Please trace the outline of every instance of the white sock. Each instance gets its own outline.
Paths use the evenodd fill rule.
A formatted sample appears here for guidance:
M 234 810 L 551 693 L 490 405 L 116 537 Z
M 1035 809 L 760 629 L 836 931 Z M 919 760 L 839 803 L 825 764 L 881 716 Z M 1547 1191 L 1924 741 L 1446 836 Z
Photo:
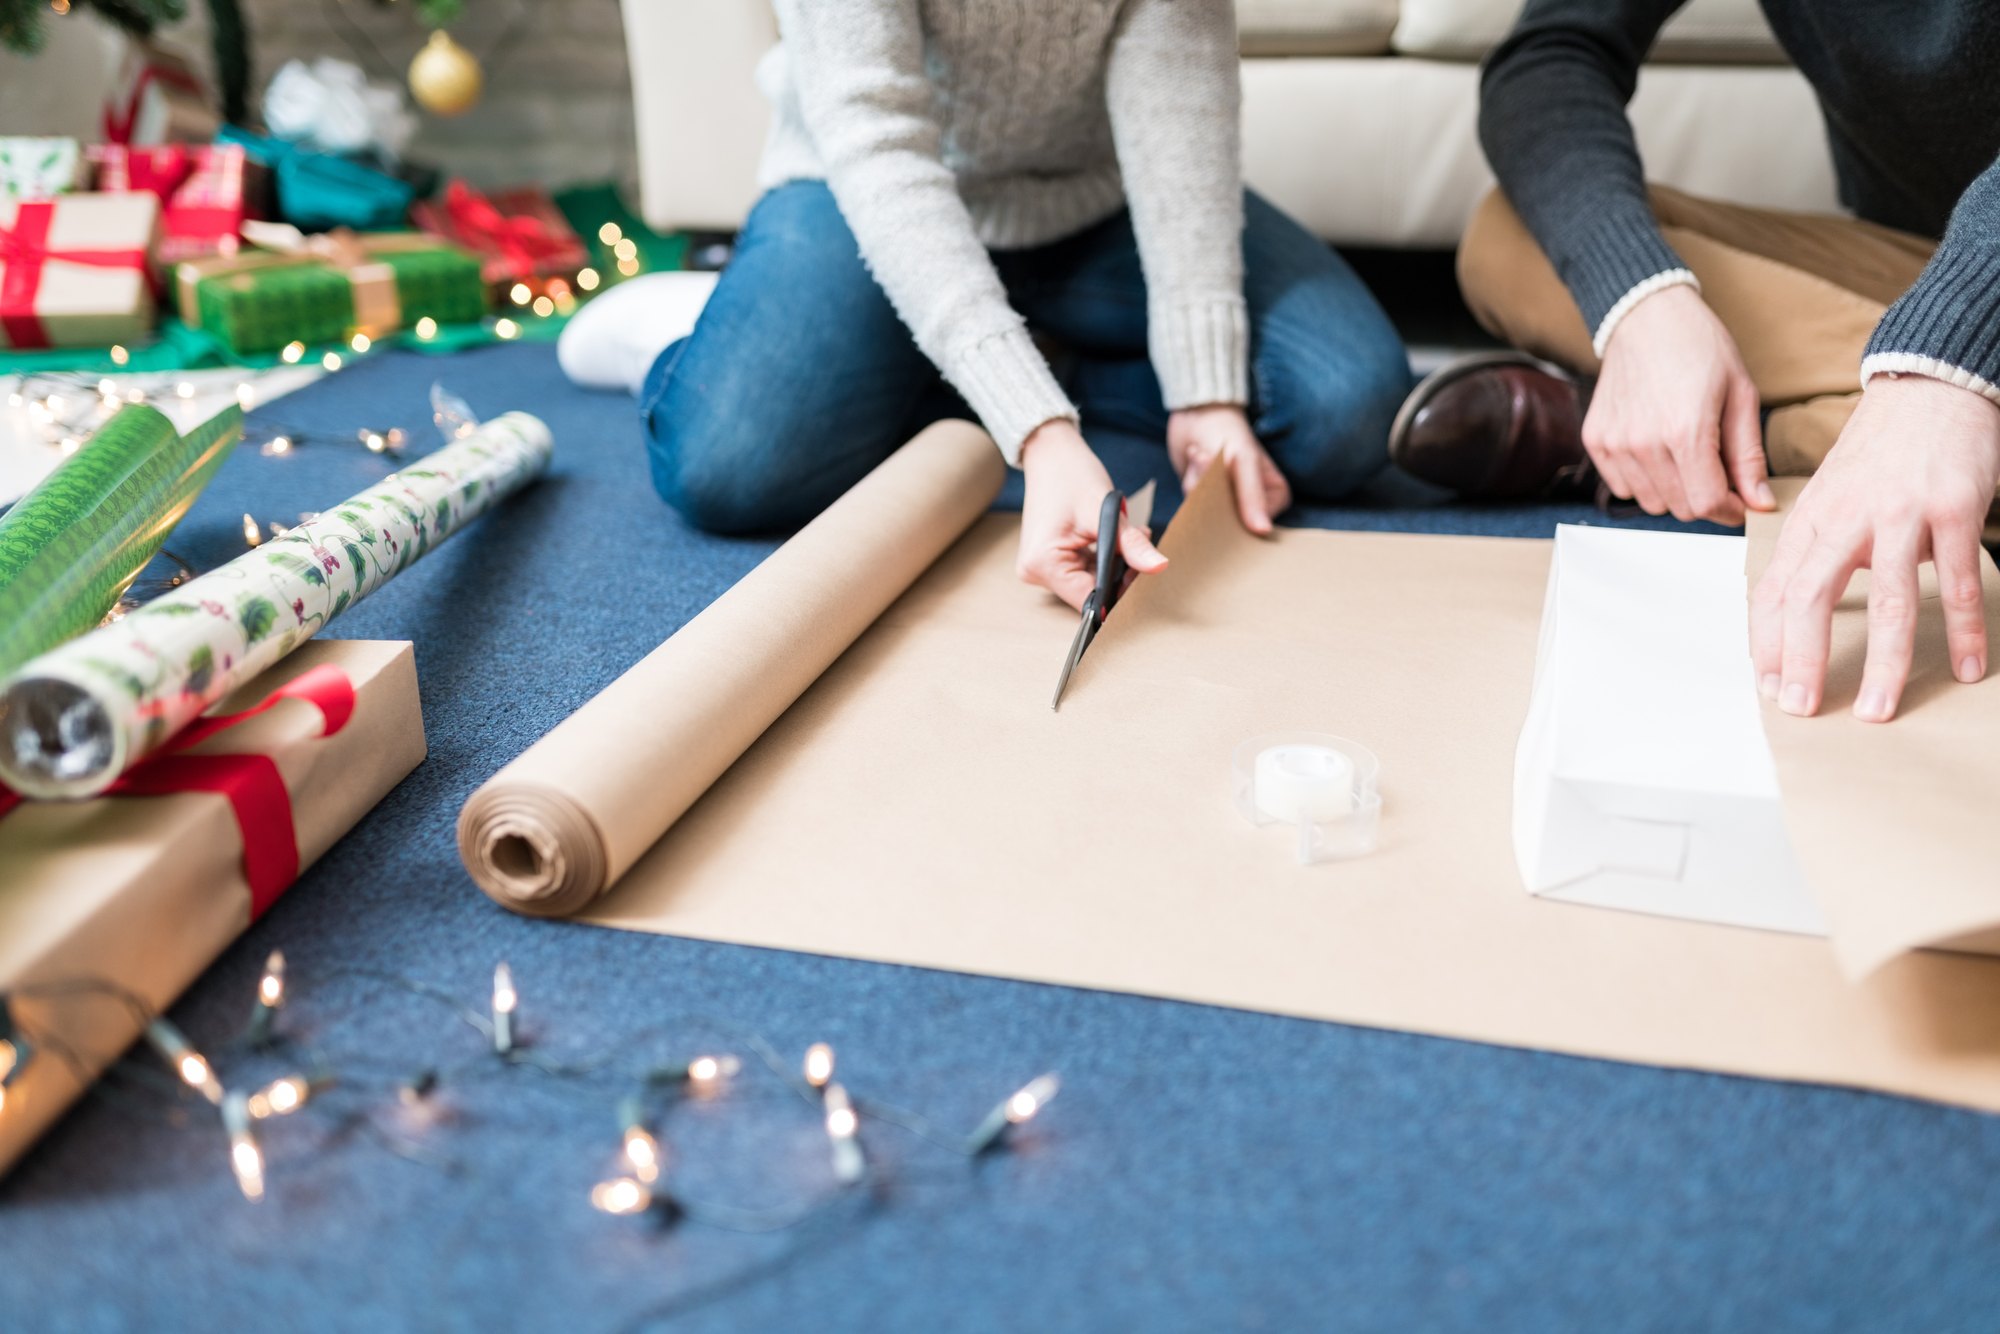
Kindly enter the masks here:
M 650 273 L 621 282 L 583 305 L 562 330 L 557 347 L 559 366 L 574 384 L 587 389 L 616 389 L 637 395 L 651 366 L 669 345 L 691 332 L 719 277 L 715 272 Z

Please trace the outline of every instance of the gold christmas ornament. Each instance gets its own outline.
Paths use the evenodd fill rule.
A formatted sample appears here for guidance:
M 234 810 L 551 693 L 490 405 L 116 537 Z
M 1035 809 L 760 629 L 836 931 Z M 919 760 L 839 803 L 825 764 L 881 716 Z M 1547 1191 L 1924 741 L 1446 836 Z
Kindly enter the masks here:
M 483 73 L 477 59 L 441 29 L 434 32 L 410 64 L 408 79 L 412 95 L 423 108 L 435 115 L 449 117 L 462 114 L 478 102 L 483 87 Z

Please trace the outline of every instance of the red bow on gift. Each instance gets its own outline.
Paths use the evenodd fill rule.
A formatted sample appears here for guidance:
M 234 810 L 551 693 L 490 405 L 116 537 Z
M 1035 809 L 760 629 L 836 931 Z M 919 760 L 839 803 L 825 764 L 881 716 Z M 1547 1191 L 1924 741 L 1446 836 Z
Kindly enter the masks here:
M 530 215 L 510 216 L 501 213 L 485 196 L 459 179 L 449 183 L 445 195 L 445 212 L 456 238 L 481 252 L 497 252 L 506 261 L 511 276 L 524 277 L 533 274 L 538 263 L 564 254 L 569 243 L 540 219 Z
M 51 342 L 34 307 L 47 261 L 53 260 L 105 268 L 134 268 L 147 273 L 147 254 L 143 248 L 123 250 L 51 250 L 48 242 L 56 201 L 20 203 L 12 228 L 0 224 L 0 320 L 11 349 L 47 348 Z
M 324 665 L 313 668 L 272 692 L 262 703 L 240 712 L 197 720 L 106 790 L 104 796 L 154 796 L 203 791 L 222 795 L 229 801 L 244 845 L 242 865 L 250 891 L 250 920 L 258 919 L 298 876 L 299 858 L 290 796 L 275 760 L 264 754 L 187 754 L 188 748 L 214 734 L 263 713 L 285 699 L 300 699 L 315 705 L 323 719 L 323 737 L 342 731 L 352 715 L 357 697 L 350 679 L 339 667 Z M 0 818 L 22 803 L 20 795 L 0 784 Z
M 200 84 L 190 72 L 176 67 L 151 61 L 140 68 L 121 106 L 106 105 L 103 114 L 103 137 L 108 144 L 130 144 L 146 92 L 156 83 L 200 99 L 203 95 Z

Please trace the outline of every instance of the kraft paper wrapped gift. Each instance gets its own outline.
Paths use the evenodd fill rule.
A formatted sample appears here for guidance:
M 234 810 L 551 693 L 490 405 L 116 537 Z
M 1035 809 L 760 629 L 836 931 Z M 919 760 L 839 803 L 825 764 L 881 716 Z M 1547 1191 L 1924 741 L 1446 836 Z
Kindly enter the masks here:
M 150 254 L 159 233 L 160 205 L 151 194 L 69 194 L 50 201 L 18 201 L 0 197 L 0 348 L 13 349 L 106 345 L 137 340 L 151 331 L 156 304 L 149 274 Z
M 140 1033 L 144 1019 L 114 997 L 69 986 L 80 979 L 103 979 L 130 993 L 147 1011 L 163 1011 L 269 904 L 254 902 L 244 840 L 228 798 L 209 791 L 181 791 L 168 795 L 113 795 L 85 802 L 26 802 L 0 816 L 0 984 L 18 1029 L 33 1050 L 8 1080 L 0 1107 L 0 1172 L 4 1172 Z M 272 760 L 289 796 L 299 869 L 311 865 L 423 760 L 425 749 L 412 647 L 407 642 L 315 641 L 222 703 L 225 713 L 252 707 L 317 668 L 338 667 L 353 687 L 353 712 L 335 732 L 323 734 L 331 721 L 304 699 L 286 699 L 189 747 L 188 756 L 258 755 Z
M 308 344 L 343 341 L 357 331 L 378 338 L 426 316 L 442 323 L 474 321 L 486 313 L 487 296 L 479 258 L 426 234 L 332 232 L 308 238 L 285 224 L 249 223 L 244 236 L 265 248 L 181 263 L 175 269 L 176 297 L 183 321 L 214 334 L 237 355 L 274 351 L 295 340 Z
M 46 200 L 79 188 L 84 184 L 80 146 L 74 138 L 0 136 L 0 196 L 23 200 Z

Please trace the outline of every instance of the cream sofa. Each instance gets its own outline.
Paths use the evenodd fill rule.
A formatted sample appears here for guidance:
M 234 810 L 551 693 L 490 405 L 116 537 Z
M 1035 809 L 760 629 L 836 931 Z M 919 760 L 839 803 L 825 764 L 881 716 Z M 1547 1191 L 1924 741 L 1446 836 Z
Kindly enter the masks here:
M 1240 0 L 1246 174 L 1251 184 L 1329 240 L 1346 245 L 1449 249 L 1491 179 L 1476 139 L 1477 62 L 1510 28 L 1522 0 Z M 1834 185 L 1822 122 L 1809 88 L 1784 59 L 1753 0 L 1692 0 L 1665 30 L 1631 108 L 1650 176 L 1690 191 L 1753 205 L 1833 211 Z M 623 0 L 636 110 L 643 213 L 655 227 L 733 230 L 753 202 L 755 166 L 769 114 L 751 79 L 755 64 L 778 36 L 767 0 Z

